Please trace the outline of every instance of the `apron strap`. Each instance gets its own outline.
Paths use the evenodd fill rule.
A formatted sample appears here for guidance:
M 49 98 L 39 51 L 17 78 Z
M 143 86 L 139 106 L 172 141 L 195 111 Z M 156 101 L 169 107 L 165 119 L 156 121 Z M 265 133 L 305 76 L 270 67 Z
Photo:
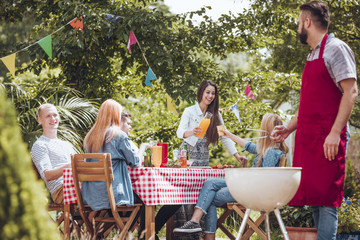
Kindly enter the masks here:
M 323 54 L 325 46 L 328 36 L 328 34 L 326 33 L 322 40 L 321 45 L 319 56 L 319 59 L 323 58 Z

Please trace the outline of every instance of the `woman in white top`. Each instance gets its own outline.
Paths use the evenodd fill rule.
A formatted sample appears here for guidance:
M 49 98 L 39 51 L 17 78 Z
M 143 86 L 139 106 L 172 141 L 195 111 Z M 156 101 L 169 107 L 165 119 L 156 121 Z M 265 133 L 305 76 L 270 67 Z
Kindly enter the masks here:
M 219 100 L 217 86 L 210 80 L 204 80 L 198 88 L 197 95 L 198 103 L 185 109 L 182 115 L 180 123 L 177 132 L 177 136 L 182 139 L 188 145 L 189 159 L 193 161 L 192 166 L 209 166 L 209 149 L 208 147 L 210 143 L 216 146 L 219 136 L 217 130 L 217 125 L 225 125 L 221 116 L 218 110 L 219 108 Z M 207 111 L 213 114 L 207 131 L 203 139 L 200 139 L 195 137 L 201 133 L 199 126 L 201 120 Z M 235 143 L 231 140 L 222 136 L 220 138 L 223 144 L 230 154 L 233 155 L 241 164 L 243 158 L 239 156 L 235 147 Z

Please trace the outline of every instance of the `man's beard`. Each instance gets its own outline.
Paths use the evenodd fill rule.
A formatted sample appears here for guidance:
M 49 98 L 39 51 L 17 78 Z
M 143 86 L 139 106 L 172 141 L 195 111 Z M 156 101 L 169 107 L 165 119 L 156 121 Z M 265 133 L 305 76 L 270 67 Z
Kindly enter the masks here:
M 301 33 L 299 35 L 300 42 L 303 44 L 307 44 L 307 40 L 308 36 L 307 32 L 304 27 L 304 24 L 301 30 Z

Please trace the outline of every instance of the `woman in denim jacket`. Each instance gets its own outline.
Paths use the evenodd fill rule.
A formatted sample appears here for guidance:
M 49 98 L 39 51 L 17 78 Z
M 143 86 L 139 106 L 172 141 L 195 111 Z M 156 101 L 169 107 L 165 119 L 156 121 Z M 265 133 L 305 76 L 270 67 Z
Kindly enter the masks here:
M 128 170 L 128 166 L 133 167 L 138 167 L 140 161 L 138 156 L 132 149 L 127 135 L 120 129 L 121 120 L 122 106 L 114 100 L 108 98 L 101 106 L 99 110 L 98 117 L 94 125 L 86 136 L 84 142 L 86 152 L 93 153 L 110 153 L 111 157 L 114 179 L 112 186 L 115 198 L 116 205 L 134 205 L 134 196 L 129 173 Z M 84 182 L 81 191 L 84 202 L 90 206 L 92 210 L 110 209 L 106 183 L 94 181 L 92 182 Z M 87 161 L 95 161 L 90 159 Z

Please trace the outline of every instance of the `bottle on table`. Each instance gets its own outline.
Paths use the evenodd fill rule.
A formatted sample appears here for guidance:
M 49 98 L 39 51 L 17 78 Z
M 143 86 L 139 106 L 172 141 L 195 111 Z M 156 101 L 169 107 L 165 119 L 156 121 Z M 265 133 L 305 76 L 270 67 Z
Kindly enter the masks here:
M 144 167 L 151 167 L 151 150 L 152 149 L 148 148 L 145 150 L 144 157 Z
M 187 168 L 187 146 L 186 142 L 183 146 L 183 148 L 181 150 L 180 157 L 179 161 L 181 165 L 181 168 Z

